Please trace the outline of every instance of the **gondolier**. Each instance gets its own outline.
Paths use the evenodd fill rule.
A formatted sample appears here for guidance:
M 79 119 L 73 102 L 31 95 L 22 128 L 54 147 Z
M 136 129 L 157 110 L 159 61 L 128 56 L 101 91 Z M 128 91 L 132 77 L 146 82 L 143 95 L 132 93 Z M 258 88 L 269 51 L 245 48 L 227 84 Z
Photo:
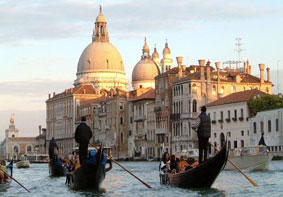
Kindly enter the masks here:
M 198 133 L 199 149 L 199 164 L 206 160 L 207 159 L 208 145 L 208 141 L 211 135 L 211 123 L 210 118 L 206 113 L 206 106 L 202 106 L 201 109 L 201 113 L 198 117 L 196 121 L 196 124 L 191 128 L 193 129 Z
M 86 118 L 84 115 L 81 119 L 81 123 L 77 126 L 75 133 L 75 139 L 78 144 L 79 142 L 79 154 L 80 164 L 82 165 L 85 160 L 86 160 L 88 152 L 88 148 L 89 140 L 90 140 L 92 136 L 92 132 L 90 127 L 85 123 L 86 119 Z
M 49 154 L 50 160 L 52 160 L 54 156 L 54 153 L 55 147 L 57 151 L 58 149 L 58 147 L 54 138 L 53 136 L 51 140 L 50 139 L 49 148 Z

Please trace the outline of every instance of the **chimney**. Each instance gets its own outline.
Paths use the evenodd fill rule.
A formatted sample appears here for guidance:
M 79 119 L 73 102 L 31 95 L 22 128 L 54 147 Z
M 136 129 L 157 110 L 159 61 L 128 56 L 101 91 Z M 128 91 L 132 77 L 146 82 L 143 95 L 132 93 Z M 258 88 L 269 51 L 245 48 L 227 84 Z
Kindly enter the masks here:
M 203 81 L 205 80 L 204 72 L 204 68 L 205 60 L 198 60 L 200 68 L 200 69 L 201 78 L 200 76 L 202 82 Z
M 211 69 L 210 65 L 210 61 L 208 61 L 206 65 L 206 69 L 207 81 L 210 81 L 211 80 L 210 71 L 210 67 Z
M 71 88 L 70 91 L 71 94 L 73 94 L 73 88 Z
M 186 69 L 186 65 L 182 65 L 182 68 L 183 76 L 185 76 Z
M 55 97 L 56 93 L 54 91 L 53 93 L 53 97 Z
M 48 97 L 49 100 L 51 98 L 51 94 L 49 92 Z
M 222 63 L 218 62 L 215 62 L 216 67 L 217 71 L 217 80 L 220 81 L 220 64 Z
M 242 72 L 246 73 L 246 62 L 244 62 L 244 71 Z
M 266 68 L 267 74 L 267 81 L 270 82 L 270 68 L 268 67 Z
M 181 77 L 182 77 L 182 63 L 183 57 L 179 56 L 180 57 L 176 57 L 177 62 L 178 66 L 178 76 Z
M 245 72 L 249 74 L 249 69 L 250 63 L 249 65 L 249 60 L 247 60 L 246 63 L 246 71 Z
M 260 74 L 260 83 L 264 83 L 264 74 L 265 64 L 259 64 Z
M 248 74 L 252 75 L 251 74 L 251 65 L 249 65 L 248 68 Z
M 41 135 L 41 131 L 42 127 L 43 126 L 39 125 L 39 135 Z

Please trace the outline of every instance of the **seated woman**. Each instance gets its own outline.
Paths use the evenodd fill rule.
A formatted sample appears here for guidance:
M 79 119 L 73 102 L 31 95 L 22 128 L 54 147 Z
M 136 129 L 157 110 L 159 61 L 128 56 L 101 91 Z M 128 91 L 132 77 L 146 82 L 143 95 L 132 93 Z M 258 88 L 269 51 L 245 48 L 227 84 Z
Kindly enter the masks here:
M 187 162 L 189 165 L 187 166 L 185 170 L 187 170 L 197 166 L 199 164 L 198 161 L 193 158 L 189 158 L 188 157 Z
M 189 164 L 184 160 L 184 156 L 181 156 L 180 158 L 180 162 L 178 164 L 178 173 L 184 172 L 185 171 L 187 166 L 189 166 Z
M 170 164 L 170 169 L 172 173 L 174 172 L 178 172 L 177 171 L 178 164 L 176 160 L 175 155 L 171 155 Z
M 159 170 L 164 173 L 170 172 L 170 166 L 169 153 L 167 152 L 165 152 L 162 157 L 162 160 L 159 167 Z

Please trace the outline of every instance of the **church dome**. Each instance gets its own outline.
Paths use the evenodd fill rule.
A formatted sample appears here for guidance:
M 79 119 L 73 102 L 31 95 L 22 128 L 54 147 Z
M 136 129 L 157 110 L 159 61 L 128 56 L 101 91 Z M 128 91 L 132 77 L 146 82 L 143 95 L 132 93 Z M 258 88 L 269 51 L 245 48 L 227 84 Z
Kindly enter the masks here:
M 171 54 L 171 52 L 168 46 L 168 44 L 166 40 L 164 51 L 163 49 L 163 55 L 167 54 Z
M 78 65 L 77 74 L 100 71 L 111 71 L 120 72 L 124 73 L 124 66 L 121 55 L 120 54 L 118 50 L 109 42 L 93 42 L 87 46 L 84 50 L 79 60 Z
M 147 58 L 140 60 L 135 66 L 132 75 L 132 82 L 140 81 L 153 80 L 158 74 L 158 69 L 154 62 L 149 58 Z
M 154 51 L 152 55 L 153 60 L 155 58 L 159 58 L 159 52 L 158 54 L 157 50 L 155 46 Z

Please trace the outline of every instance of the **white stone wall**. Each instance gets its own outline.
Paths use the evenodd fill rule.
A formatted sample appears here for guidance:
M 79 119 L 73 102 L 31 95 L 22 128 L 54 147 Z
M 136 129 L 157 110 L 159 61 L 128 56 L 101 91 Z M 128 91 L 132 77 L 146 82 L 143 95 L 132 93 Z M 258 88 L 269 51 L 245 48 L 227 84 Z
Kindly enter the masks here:
M 262 135 L 261 122 L 263 122 L 263 129 L 265 142 L 267 146 L 270 146 L 270 150 L 273 151 L 283 151 L 283 108 L 279 109 L 277 109 L 259 112 L 256 116 L 250 119 L 249 124 L 249 129 L 251 133 L 250 141 L 250 145 L 257 145 Z M 268 121 L 270 121 L 271 125 L 271 129 L 269 131 L 268 125 Z M 278 130 L 276 127 L 276 120 L 278 120 Z M 256 123 L 256 131 L 255 133 L 254 127 L 254 123 Z

